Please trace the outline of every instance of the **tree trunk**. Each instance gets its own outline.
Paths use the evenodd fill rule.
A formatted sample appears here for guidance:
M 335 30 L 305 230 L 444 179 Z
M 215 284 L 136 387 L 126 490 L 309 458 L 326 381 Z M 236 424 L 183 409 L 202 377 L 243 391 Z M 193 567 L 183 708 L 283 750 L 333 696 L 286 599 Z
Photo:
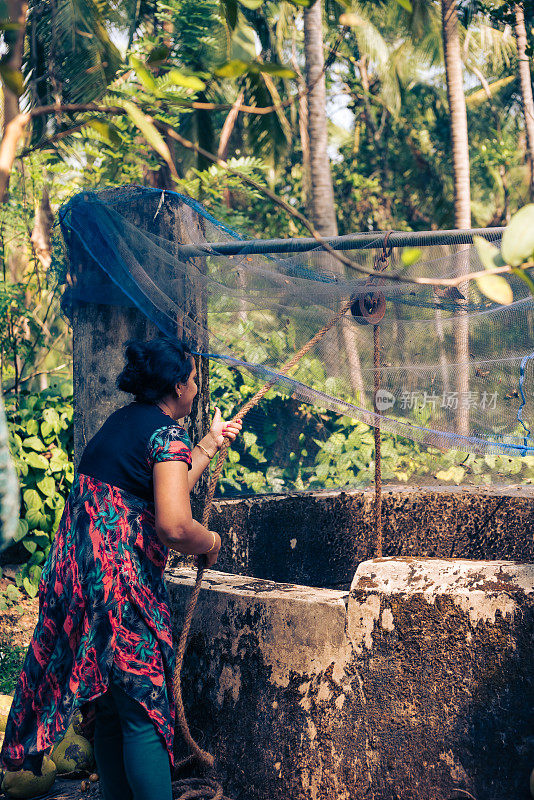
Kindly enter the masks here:
M 470 178 L 467 121 L 465 98 L 463 87 L 463 74 L 456 0 L 441 0 L 443 44 L 450 118 L 453 165 L 455 228 L 471 228 L 470 198 Z M 457 367 L 456 391 L 457 399 L 456 427 L 458 435 L 465 436 L 469 435 L 469 333 L 467 311 L 461 308 L 456 315 L 455 340 Z M 467 274 L 469 267 L 468 260 L 460 250 L 457 261 L 457 276 Z M 468 282 L 459 285 L 459 291 L 467 298 Z
M 307 114 L 311 187 L 310 207 L 313 225 L 322 237 L 336 236 L 338 232 L 334 201 L 333 187 L 327 148 L 326 86 L 323 72 L 324 66 L 322 20 L 322 11 L 321 0 L 316 0 L 311 7 L 304 9 L 304 47 L 306 70 L 306 83 L 308 90 Z M 361 404 L 364 394 L 364 389 L 359 355 L 355 341 L 354 333 L 346 323 L 342 323 L 341 332 L 349 366 L 352 387 Z M 329 266 L 332 271 L 343 273 L 339 263 L 330 256 Z M 324 346 L 322 352 L 326 356 Z M 325 357 L 325 365 L 329 364 Z
M 524 115 L 530 173 L 529 179 L 530 191 L 530 200 L 534 202 L 534 105 L 529 58 L 527 54 L 527 37 L 524 14 L 524 5 L 522 1 L 515 6 L 515 33 L 517 45 L 519 74 L 520 78 L 522 106 Z
M 325 76 L 321 74 L 324 67 L 321 0 L 317 0 L 312 6 L 304 10 L 304 47 L 306 67 L 306 82 L 309 90 L 308 99 L 308 122 L 312 195 L 310 204 L 313 224 L 321 236 L 336 236 L 338 231 L 335 212 L 333 188 L 327 149 L 327 129 Z
M 470 185 L 468 139 L 466 106 L 463 85 L 463 76 L 459 30 L 459 25 L 456 7 L 456 0 L 442 0 L 442 30 L 446 75 L 448 101 L 449 105 L 453 162 L 455 219 L 455 227 L 460 228 L 469 228 L 471 224 L 470 197 Z

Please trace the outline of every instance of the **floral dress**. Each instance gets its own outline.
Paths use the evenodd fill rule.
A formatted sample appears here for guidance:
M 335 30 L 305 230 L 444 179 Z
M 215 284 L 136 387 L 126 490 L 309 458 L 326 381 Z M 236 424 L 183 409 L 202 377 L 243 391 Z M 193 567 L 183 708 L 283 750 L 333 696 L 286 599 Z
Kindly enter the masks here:
M 90 718 L 94 700 L 105 692 L 111 680 L 144 707 L 165 743 L 172 765 L 174 728 L 173 676 L 174 660 L 168 596 L 163 574 L 169 552 L 155 533 L 152 470 L 157 461 L 181 460 L 191 466 L 191 447 L 186 432 L 157 407 L 134 403 L 112 414 L 86 448 L 39 584 L 39 617 L 18 682 L 6 728 L 0 760 L 8 770 L 26 766 L 39 769 L 43 754 L 63 735 L 77 709 L 81 709 L 86 720 Z

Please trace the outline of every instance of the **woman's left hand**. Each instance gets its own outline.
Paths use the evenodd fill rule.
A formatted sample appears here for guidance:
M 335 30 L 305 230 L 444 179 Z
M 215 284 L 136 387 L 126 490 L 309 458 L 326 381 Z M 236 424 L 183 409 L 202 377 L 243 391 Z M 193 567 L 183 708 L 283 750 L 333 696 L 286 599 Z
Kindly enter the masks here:
M 218 448 L 220 448 L 224 442 L 224 438 L 228 438 L 232 443 L 241 431 L 242 425 L 242 420 L 226 422 L 222 418 L 220 410 L 217 406 L 214 411 L 214 415 L 209 432 Z

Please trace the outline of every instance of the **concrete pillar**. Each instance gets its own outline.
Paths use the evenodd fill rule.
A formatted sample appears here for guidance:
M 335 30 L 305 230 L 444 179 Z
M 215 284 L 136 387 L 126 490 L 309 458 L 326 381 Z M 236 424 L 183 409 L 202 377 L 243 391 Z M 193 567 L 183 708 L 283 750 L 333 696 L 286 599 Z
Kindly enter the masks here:
M 78 294 L 106 302 L 78 302 L 73 310 L 73 355 L 75 466 L 79 463 L 85 445 L 112 412 L 129 401 L 129 397 L 116 389 L 116 379 L 124 364 L 124 347 L 127 340 L 152 338 L 158 334 L 156 326 L 136 307 L 131 303 L 94 262 L 73 235 L 69 245 L 70 272 Z M 180 244 L 203 241 L 202 219 L 169 192 L 160 194 L 148 193 L 138 186 L 105 191 L 105 197 L 132 225 L 148 229 L 153 234 L 171 242 L 171 249 L 178 253 Z M 173 287 L 184 314 L 177 317 L 175 330 L 177 337 L 186 334 L 196 350 L 206 351 L 207 341 L 202 331 L 207 317 L 207 297 L 197 290 L 177 266 Z M 186 424 L 193 442 L 205 435 L 209 422 L 209 384 L 207 359 L 200 359 L 197 368 L 199 372 L 199 393 Z M 148 262 L 142 265 L 156 285 L 159 277 Z M 202 272 L 205 268 L 204 259 L 194 259 L 194 266 Z M 196 498 L 201 497 L 205 487 L 205 479 L 197 487 Z

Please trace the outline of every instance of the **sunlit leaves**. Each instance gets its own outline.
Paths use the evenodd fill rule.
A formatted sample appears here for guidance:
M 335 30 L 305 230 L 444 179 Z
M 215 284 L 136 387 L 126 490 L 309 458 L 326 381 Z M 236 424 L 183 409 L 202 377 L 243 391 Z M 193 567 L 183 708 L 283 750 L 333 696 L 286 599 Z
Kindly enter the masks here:
M 150 92 L 156 92 L 157 85 L 153 75 L 140 60 L 140 59 L 131 54 L 129 60 L 131 65 L 134 69 L 140 81 L 144 87 L 146 89 Z
M 220 77 L 236 78 L 246 74 L 255 75 L 261 73 L 268 74 L 283 78 L 294 78 L 295 74 L 293 70 L 284 65 L 272 63 L 267 64 L 259 62 L 248 63 L 235 59 L 227 62 L 214 70 L 215 74 Z
M 161 135 L 154 125 L 153 121 L 146 115 L 133 103 L 127 100 L 123 100 L 122 104 L 131 120 L 141 132 L 148 143 L 163 159 L 167 164 L 174 175 L 176 175 L 176 171 L 169 148 Z
M 515 267 L 530 259 L 534 256 L 534 204 L 528 204 L 521 209 L 513 216 L 505 230 L 502 240 L 501 249 L 502 258 L 509 265 Z
M 344 26 L 351 27 L 355 27 L 360 26 L 364 23 L 362 19 L 356 14 L 352 12 L 347 12 L 341 14 L 339 18 L 339 23 Z
M 407 247 L 402 250 L 401 259 L 403 266 L 410 266 L 418 262 L 421 258 L 423 254 L 421 249 L 413 247 Z
M 513 300 L 513 294 L 511 286 L 505 278 L 500 275 L 490 274 L 479 277 L 476 280 L 477 286 L 483 294 L 491 300 L 502 305 L 510 304 Z M 490 270 L 505 265 L 498 248 L 490 242 L 479 236 L 475 236 L 473 240 L 477 249 L 480 259 L 485 269 Z
M 172 84 L 191 89 L 195 91 L 202 91 L 205 87 L 205 82 L 196 76 L 191 75 L 187 75 L 177 69 L 171 69 L 166 75 L 166 80 Z
M 0 64 L 0 76 L 5 85 L 15 94 L 20 97 L 24 90 L 24 80 L 22 74 L 19 70 L 13 69 L 4 64 Z

